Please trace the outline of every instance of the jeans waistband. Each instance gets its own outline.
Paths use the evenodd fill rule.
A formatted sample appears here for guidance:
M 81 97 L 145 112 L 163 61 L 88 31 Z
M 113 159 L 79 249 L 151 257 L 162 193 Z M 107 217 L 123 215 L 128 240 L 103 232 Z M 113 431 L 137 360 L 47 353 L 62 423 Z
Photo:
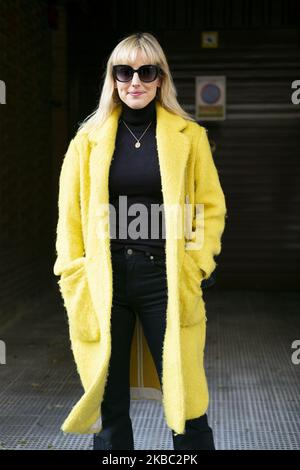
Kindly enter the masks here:
M 154 258 L 164 258 L 166 253 L 158 254 L 150 251 L 140 250 L 133 247 L 127 246 L 129 245 L 124 245 L 124 247 L 123 247 L 118 250 L 112 250 L 112 254 L 120 253 L 129 256 L 147 256 L 153 259 Z

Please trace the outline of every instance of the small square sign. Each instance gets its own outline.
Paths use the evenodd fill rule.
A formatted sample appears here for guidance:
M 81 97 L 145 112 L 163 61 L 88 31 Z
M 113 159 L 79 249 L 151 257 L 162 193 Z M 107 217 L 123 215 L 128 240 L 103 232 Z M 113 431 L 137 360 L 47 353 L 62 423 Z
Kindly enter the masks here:
M 218 32 L 214 31 L 204 31 L 206 32 L 202 32 L 202 36 L 201 47 L 204 48 L 217 48 L 218 46 Z

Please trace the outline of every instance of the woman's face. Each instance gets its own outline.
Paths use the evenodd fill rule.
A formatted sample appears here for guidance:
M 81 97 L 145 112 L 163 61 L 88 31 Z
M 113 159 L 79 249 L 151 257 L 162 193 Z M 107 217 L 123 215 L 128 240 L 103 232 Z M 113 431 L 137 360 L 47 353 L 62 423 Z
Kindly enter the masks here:
M 127 82 L 120 82 L 115 79 L 115 88 L 117 88 L 118 94 L 121 100 L 130 107 L 134 109 L 140 109 L 144 107 L 153 100 L 156 95 L 157 89 L 161 84 L 161 80 L 159 76 L 152 82 L 146 83 L 140 80 L 138 73 L 134 73 L 131 81 Z M 134 69 L 138 69 L 140 66 L 145 65 L 150 63 L 144 60 L 142 56 L 141 51 L 138 51 L 136 59 L 134 63 L 129 63 L 126 65 L 131 65 Z M 134 96 L 133 93 L 141 93 Z

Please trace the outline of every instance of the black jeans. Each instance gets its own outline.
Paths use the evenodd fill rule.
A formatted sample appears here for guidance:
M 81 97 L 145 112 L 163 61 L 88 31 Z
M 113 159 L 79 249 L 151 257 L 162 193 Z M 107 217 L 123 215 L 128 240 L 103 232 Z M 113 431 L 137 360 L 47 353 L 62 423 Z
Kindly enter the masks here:
M 160 382 L 162 385 L 162 357 L 163 343 L 166 325 L 167 293 L 167 287 L 165 255 L 158 255 L 133 249 L 125 245 L 120 251 L 112 251 L 113 287 L 113 296 L 111 320 L 111 334 L 112 348 L 107 381 L 101 406 L 102 429 L 98 434 L 94 434 L 94 450 L 101 450 L 116 449 L 121 450 L 134 449 L 134 442 L 132 425 L 130 415 L 130 360 L 131 346 L 137 314 L 141 322 L 146 339 L 154 361 Z M 207 414 L 195 419 L 186 421 L 186 434 L 177 436 L 172 429 L 174 450 L 189 450 L 214 449 L 213 433 L 207 422 Z

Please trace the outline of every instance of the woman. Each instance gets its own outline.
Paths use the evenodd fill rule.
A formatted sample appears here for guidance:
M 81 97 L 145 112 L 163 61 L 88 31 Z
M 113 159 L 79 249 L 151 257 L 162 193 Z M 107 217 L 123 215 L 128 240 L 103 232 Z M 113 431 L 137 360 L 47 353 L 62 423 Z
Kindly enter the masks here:
M 71 141 L 62 166 L 60 181 L 56 250 L 55 275 L 60 276 L 59 285 L 68 316 L 71 345 L 84 393 L 62 425 L 64 433 L 94 434 L 94 449 L 134 449 L 134 441 L 129 411 L 130 399 L 153 398 L 162 401 L 167 424 L 172 431 L 174 449 L 214 449 L 213 435 L 207 421 L 208 391 L 203 362 L 206 327 L 205 305 L 202 296 L 201 281 L 209 278 L 216 265 L 214 257 L 220 253 L 226 209 L 224 196 L 204 128 L 200 126 L 181 108 L 176 99 L 176 92 L 164 52 L 153 34 L 139 33 L 123 39 L 112 52 L 107 62 L 106 73 L 98 109 L 82 123 L 76 135 Z M 157 218 L 152 216 L 151 208 L 164 207 Z M 191 210 L 185 210 L 185 201 L 190 202 Z

